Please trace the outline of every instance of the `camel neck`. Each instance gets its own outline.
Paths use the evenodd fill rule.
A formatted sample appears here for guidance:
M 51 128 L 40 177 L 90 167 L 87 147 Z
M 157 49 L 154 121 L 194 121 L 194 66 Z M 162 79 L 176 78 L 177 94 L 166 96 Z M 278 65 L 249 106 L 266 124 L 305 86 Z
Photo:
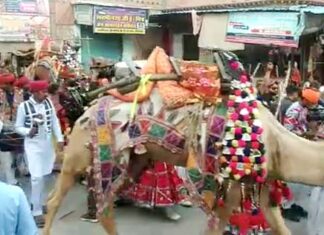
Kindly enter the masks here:
M 266 155 L 268 159 L 268 165 L 269 175 L 288 182 L 298 183 L 315 186 L 324 186 L 324 142 L 314 142 L 301 138 L 285 129 L 273 116 L 270 112 L 263 107 L 260 110 L 260 120 L 262 121 L 264 130 L 263 138 L 266 148 Z

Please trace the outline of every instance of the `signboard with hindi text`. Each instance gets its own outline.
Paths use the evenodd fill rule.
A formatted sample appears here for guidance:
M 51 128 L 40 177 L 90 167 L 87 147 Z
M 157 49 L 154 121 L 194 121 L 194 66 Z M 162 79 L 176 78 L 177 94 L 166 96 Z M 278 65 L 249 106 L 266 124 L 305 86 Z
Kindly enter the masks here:
M 295 12 L 232 12 L 229 16 L 226 38 L 226 42 L 232 42 L 252 44 L 273 45 L 280 46 L 297 48 L 299 43 L 299 39 L 304 27 L 304 25 L 299 13 Z
M 6 12 L 19 13 L 37 13 L 37 1 L 35 0 L 5 0 L 5 4 Z
M 145 34 L 146 27 L 147 11 L 142 9 L 119 8 L 115 7 L 108 7 L 94 6 L 94 33 L 119 34 Z
M 0 0 L 0 12 L 3 13 L 9 14 L 30 15 L 45 16 L 49 16 L 49 0 Z

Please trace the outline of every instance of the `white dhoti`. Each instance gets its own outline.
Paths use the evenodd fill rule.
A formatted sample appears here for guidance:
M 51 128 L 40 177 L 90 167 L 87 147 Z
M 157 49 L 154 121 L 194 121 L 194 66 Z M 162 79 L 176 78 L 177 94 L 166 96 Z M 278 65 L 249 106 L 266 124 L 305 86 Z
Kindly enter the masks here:
M 45 202 L 46 195 L 44 185 L 44 176 L 51 174 L 54 166 L 55 158 L 55 152 L 52 140 L 52 135 L 44 135 L 36 136 L 33 138 L 26 138 L 24 146 L 25 146 L 25 152 L 28 164 L 28 168 L 31 175 L 31 194 L 32 212 L 34 216 L 38 216 L 43 214 L 42 208 Z
M 55 160 L 55 152 L 51 138 L 51 134 L 45 137 L 41 137 L 37 136 L 33 138 L 26 138 L 25 141 L 24 147 L 28 165 L 29 173 L 30 171 L 31 176 L 36 177 L 41 177 L 47 175 L 51 173 L 53 169 Z

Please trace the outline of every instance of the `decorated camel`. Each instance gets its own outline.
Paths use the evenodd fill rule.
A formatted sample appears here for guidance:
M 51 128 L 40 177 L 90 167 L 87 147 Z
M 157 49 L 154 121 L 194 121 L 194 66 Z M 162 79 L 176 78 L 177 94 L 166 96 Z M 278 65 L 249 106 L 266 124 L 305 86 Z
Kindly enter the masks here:
M 205 80 L 195 84 L 195 93 L 190 92 L 173 81 L 150 83 L 150 75 L 142 77 L 135 95 L 135 102 L 127 102 L 127 94 L 123 101 L 116 98 L 116 90 L 109 91 L 109 95 L 101 98 L 79 118 L 70 134 L 61 173 L 54 188 L 49 197 L 44 235 L 49 235 L 55 215 L 65 196 L 75 183 L 75 176 L 85 172 L 89 167 L 93 167 L 95 182 L 98 215 L 105 230 L 109 235 L 117 235 L 117 230 L 114 218 L 114 195 L 130 180 L 136 180 L 139 165 L 144 165 L 147 160 L 162 161 L 176 165 L 188 166 L 191 180 L 187 185 L 193 200 L 206 212 L 209 218 L 209 227 L 205 233 L 209 235 L 221 235 L 229 221 L 235 222 L 235 218 L 231 217 L 233 211 L 241 207 L 241 211 L 248 211 L 247 202 L 251 203 L 256 209 L 261 209 L 273 234 L 284 235 L 291 234 L 281 215 L 279 207 L 281 195 L 289 196 L 277 180 L 312 185 L 324 185 L 324 162 L 321 158 L 324 148 L 324 144 L 311 142 L 296 136 L 280 125 L 269 111 L 256 101 L 253 88 L 249 77 L 244 71 L 234 55 L 224 52 L 218 52 L 218 66 L 227 72 L 221 79 L 230 78 L 232 87 L 230 94 L 219 94 L 219 78 L 212 79 L 207 75 L 218 72 L 213 66 L 205 68 L 204 73 L 199 73 Z M 163 67 L 143 70 L 142 74 L 169 73 L 173 70 L 168 58 L 161 49 L 157 49 Z M 164 98 L 171 93 L 178 95 L 176 103 Z M 243 214 L 243 220 L 254 223 L 247 213 Z M 113 178 L 113 168 L 119 169 L 119 174 Z M 147 60 L 158 59 L 156 54 Z M 169 83 L 168 89 L 164 89 L 165 83 Z M 182 85 L 190 87 L 186 82 Z M 207 184 L 202 186 L 201 181 Z
M 61 54 L 62 49 L 60 45 L 51 40 L 50 38 L 46 37 L 41 41 L 40 45 L 36 45 L 34 57 L 34 61 L 26 69 L 24 75 L 30 79 L 34 80 L 36 76 L 38 79 L 47 80 L 53 83 L 57 82 L 58 75 L 62 68 L 62 64 L 57 57 Z

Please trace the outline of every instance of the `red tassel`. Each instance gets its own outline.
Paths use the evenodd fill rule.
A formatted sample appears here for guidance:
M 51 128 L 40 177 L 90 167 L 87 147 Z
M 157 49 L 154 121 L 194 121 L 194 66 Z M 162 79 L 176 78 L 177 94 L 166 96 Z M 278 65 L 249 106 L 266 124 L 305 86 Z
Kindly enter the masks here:
M 243 208 L 248 211 L 251 211 L 252 209 L 252 202 L 249 200 L 247 200 L 243 202 Z
M 219 207 L 224 207 L 225 206 L 225 202 L 224 202 L 223 198 L 219 198 L 217 201 L 218 208 Z
M 250 226 L 252 227 L 256 227 L 265 229 L 268 228 L 268 225 L 266 220 L 262 212 L 260 212 L 256 215 L 251 216 L 250 222 Z
M 285 198 L 290 201 L 291 200 L 293 199 L 293 194 L 291 190 L 290 190 L 288 186 L 283 186 L 282 190 L 284 198 Z
M 282 202 L 283 197 L 281 189 L 275 188 L 277 189 L 272 190 L 270 193 L 270 197 L 275 204 L 280 205 Z
M 230 219 L 230 224 L 239 228 L 239 234 L 242 235 L 247 235 L 250 227 L 250 215 L 249 215 L 245 213 L 241 213 L 237 214 L 234 214 Z

